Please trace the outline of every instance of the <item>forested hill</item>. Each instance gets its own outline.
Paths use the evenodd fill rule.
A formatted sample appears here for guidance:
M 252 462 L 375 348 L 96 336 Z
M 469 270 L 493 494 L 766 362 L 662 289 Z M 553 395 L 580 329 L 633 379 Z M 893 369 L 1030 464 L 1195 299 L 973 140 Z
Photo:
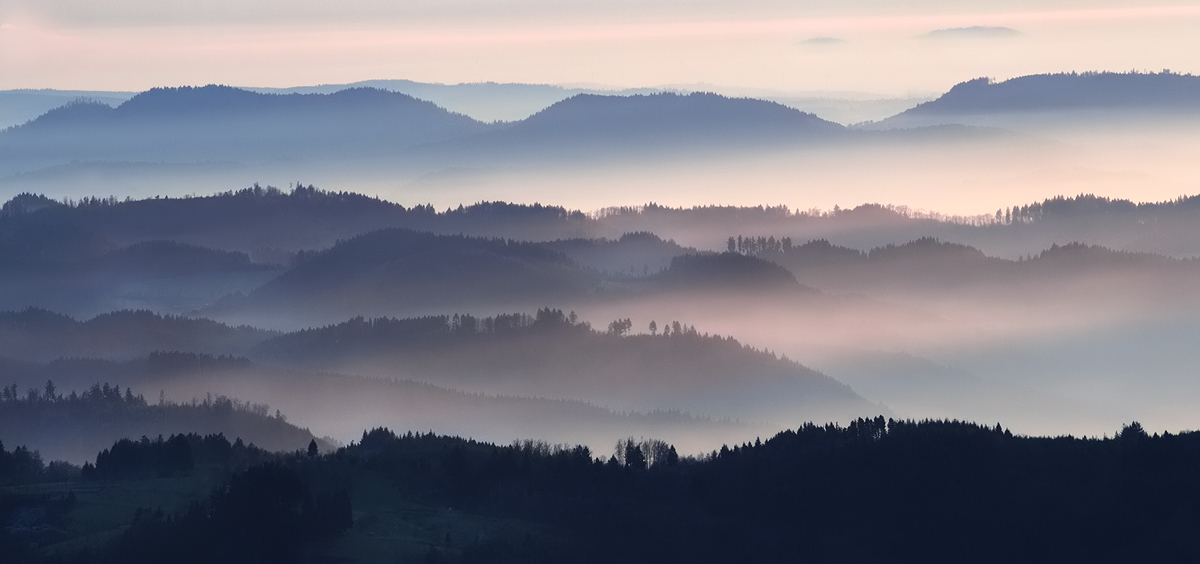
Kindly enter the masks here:
M 1149 435 L 1135 422 L 1110 439 L 1015 437 L 1001 428 L 947 421 L 908 422 L 879 419 L 855 421 L 847 427 L 806 425 L 767 440 L 724 448 L 701 460 L 648 459 L 636 444 L 605 465 L 564 451 L 525 455 L 531 463 L 523 468 L 498 448 L 454 440 L 400 437 L 376 430 L 343 451 L 347 456 L 410 469 L 418 459 L 453 460 L 453 473 L 434 469 L 410 477 L 412 490 L 436 490 L 465 511 L 531 512 L 534 523 L 550 526 L 548 535 L 517 546 L 521 558 L 552 562 L 622 561 L 757 562 L 1058 562 L 1075 557 L 1087 562 L 1185 561 L 1200 557 L 1192 532 L 1200 520 L 1189 508 L 1200 501 L 1200 486 L 1189 477 L 1200 468 L 1200 434 Z M 494 540 L 449 551 L 469 562 L 476 553 L 501 550 L 502 543 Z M 539 493 L 511 496 L 513 479 Z
M 1083 287 L 1099 288 L 1107 286 L 1112 297 L 1160 292 L 1159 298 L 1194 296 L 1190 289 L 1200 268 L 1200 260 L 1178 259 L 1155 254 L 1118 251 L 1104 247 L 1074 243 L 1063 245 L 1054 244 L 1038 253 L 1014 260 L 988 256 L 976 248 L 926 237 L 898 245 L 888 245 L 864 251 L 834 245 L 823 239 L 799 245 L 774 242 L 775 238 L 738 238 L 735 245 L 742 253 L 767 259 L 790 269 L 800 280 L 817 288 L 850 292 L 882 290 L 897 290 L 915 293 L 935 293 L 948 290 L 975 289 L 989 293 L 994 299 L 1037 289 L 1044 296 L 1078 296 Z
M 582 265 L 615 274 L 644 275 L 657 272 L 670 266 L 672 259 L 680 255 L 697 253 L 697 249 L 680 245 L 673 240 L 664 240 L 654 233 L 643 231 L 622 234 L 619 238 L 577 238 L 561 239 L 540 243 L 544 247 L 563 253 Z
M 383 229 L 340 242 L 331 248 L 303 258 L 299 264 L 243 298 L 219 304 L 211 311 L 241 316 L 258 313 L 341 318 L 364 314 L 419 310 L 443 310 L 448 307 L 523 306 L 587 294 L 601 281 L 599 272 L 581 267 L 564 255 L 532 243 L 452 235 L 439 235 L 402 229 Z
M 509 204 L 502 202 L 485 202 L 439 211 L 425 205 L 405 206 L 356 193 L 332 192 L 301 184 L 288 191 L 254 185 L 250 188 L 201 197 L 165 198 L 119 201 L 114 198 L 95 198 L 67 204 L 36 195 L 22 193 L 0 207 L 0 243 L 13 244 L 36 240 L 47 231 L 86 235 L 114 248 L 146 241 L 166 240 L 247 253 L 265 258 L 286 261 L 291 252 L 325 248 L 338 241 L 383 228 L 400 227 L 436 232 L 533 240 L 550 240 L 588 235 L 595 224 L 584 213 L 555 206 Z
M 766 291 L 809 290 L 800 286 L 793 274 L 783 267 L 768 260 L 735 252 L 688 254 L 672 258 L 669 268 L 654 277 L 654 282 L 665 288 L 679 290 L 713 290 Z
M 673 320 L 661 319 L 651 334 L 632 334 L 629 320 L 614 320 L 605 331 L 598 331 L 557 310 L 542 309 L 534 316 L 514 314 L 483 318 L 464 315 L 398 319 L 356 319 L 336 325 L 286 334 L 260 344 L 250 354 L 258 362 L 394 378 L 406 378 L 469 391 L 524 396 L 580 399 L 619 410 L 643 411 L 672 408 L 699 415 L 785 423 L 801 418 L 839 420 L 859 413 L 878 412 L 886 408 L 868 403 L 843 384 L 789 360 L 744 345 L 731 338 L 701 334 L 696 329 Z
M 310 431 L 291 424 L 279 413 L 272 414 L 268 405 L 250 403 L 223 396 L 185 403 L 149 401 L 141 394 L 134 394 L 130 388 L 96 383 L 89 388 L 65 390 L 57 387 L 49 379 L 44 387 L 19 391 L 15 384 L 5 386 L 0 396 L 0 441 L 10 445 L 22 445 L 39 452 L 48 460 L 67 460 L 78 464 L 91 459 L 98 452 L 118 439 L 165 436 L 177 433 L 224 434 L 232 441 L 237 439 L 271 451 L 295 451 L 306 447 L 315 437 Z M 333 446 L 322 439 L 315 439 L 327 451 Z
M 1151 109 L 1200 111 L 1200 76 L 1165 72 L 1159 73 L 1130 73 L 1096 72 L 1029 75 L 998 82 L 985 78 L 979 78 L 958 84 L 937 99 L 921 104 L 899 115 L 995 113 L 1000 112 L 1031 112 L 1057 110 L 1104 109 Z
M 1200 213 L 1200 196 L 1184 197 L 1167 201 L 1142 203 L 1084 194 L 1004 207 L 988 217 L 960 218 L 915 213 L 901 206 L 869 204 L 829 211 L 800 211 L 781 206 L 708 206 L 676 208 L 653 204 L 607 209 L 591 214 L 552 205 L 487 202 L 438 211 L 426 205 L 406 206 L 359 194 L 332 192 L 302 185 L 288 191 L 259 186 L 210 196 L 119 201 L 111 198 L 88 199 L 69 205 L 40 196 L 23 193 L 0 206 L 0 255 L 11 247 L 70 242 L 110 250 L 145 241 L 164 240 L 245 253 L 258 262 L 287 263 L 295 251 L 327 248 L 338 241 L 383 228 L 401 227 L 421 231 L 535 241 L 608 237 L 614 239 L 628 233 L 649 233 L 698 250 L 720 250 L 729 234 L 787 236 L 798 242 L 823 238 L 863 249 L 927 237 L 971 245 L 991 255 L 1016 256 L 1037 253 L 1053 244 L 1074 242 L 1177 256 L 1200 256 L 1196 227 Z M 571 246 L 552 242 L 551 247 L 574 256 Z M 590 264 L 582 253 L 576 260 Z
M 337 374 L 314 367 L 287 368 L 246 359 L 181 353 L 154 353 L 147 357 L 121 362 L 86 359 L 68 359 L 42 364 L 12 362 L 0 359 L 0 370 L 19 390 L 41 390 L 49 379 L 61 390 L 86 390 L 96 381 L 115 381 L 157 401 L 158 395 L 190 405 L 192 398 L 203 400 L 219 393 L 243 398 L 246 405 L 270 402 L 272 417 L 277 409 L 293 417 L 288 421 L 312 429 L 316 434 L 348 440 L 358 435 L 364 427 L 383 425 L 401 429 L 437 429 L 446 433 L 504 442 L 519 438 L 535 437 L 549 441 L 604 445 L 621 436 L 652 436 L 667 439 L 692 452 L 749 434 L 774 432 L 778 426 L 724 420 L 665 409 L 618 411 L 580 400 L 475 393 L 406 379 L 383 378 Z
M 222 355 L 243 354 L 255 344 L 272 337 L 275 333 L 244 326 L 232 327 L 209 320 L 160 315 L 145 311 L 119 311 L 100 315 L 84 321 L 44 310 L 31 308 L 20 311 L 0 312 L 0 357 L 29 361 L 45 361 L 68 357 L 120 360 L 142 357 L 157 351 L 186 351 Z
M 1122 122 L 1131 117 L 1132 123 L 1149 118 L 1195 116 L 1200 114 L 1200 76 L 1164 71 L 1160 73 L 1130 73 L 1096 72 L 1045 74 L 1024 76 L 998 82 L 987 78 L 978 78 L 958 84 L 940 97 L 868 126 L 872 128 L 919 127 L 942 124 L 984 125 L 1039 130 L 1049 124 L 1068 124 L 1077 118 L 1093 127 Z
M 1191 562 L 1200 557 L 1194 533 L 1200 522 L 1194 508 L 1200 501 L 1200 434 L 1150 434 L 1134 422 L 1107 438 L 1015 436 L 1002 428 L 954 421 L 899 421 L 879 418 L 854 420 L 848 426 L 807 424 L 765 440 L 729 445 L 702 457 L 680 457 L 663 441 L 621 441 L 613 451 L 527 441 L 501 446 L 468 439 L 374 429 L 331 456 L 288 458 L 251 472 L 214 498 L 283 499 L 290 510 L 255 511 L 257 542 L 227 545 L 227 558 L 250 554 L 266 545 L 283 552 L 304 545 L 283 523 L 306 524 L 299 509 L 310 506 L 276 492 L 303 475 L 312 486 L 338 484 L 351 499 L 327 508 L 335 515 L 353 503 L 354 527 L 334 529 L 346 540 L 311 547 L 324 556 L 344 555 L 344 546 L 355 546 L 361 559 L 397 558 L 451 563 L 508 562 L 576 563 L 625 562 L 761 563 L 790 561 L 837 564 L 852 562 L 942 563 Z M 191 542 L 212 536 L 208 524 L 235 517 L 220 511 L 197 511 L 190 519 L 143 515 L 120 539 L 71 561 L 139 563 L 173 561 L 180 550 L 207 551 L 212 547 L 172 544 L 163 538 Z M 214 536 L 209 542 L 225 547 L 228 542 Z M 297 484 L 286 491 L 307 492 Z

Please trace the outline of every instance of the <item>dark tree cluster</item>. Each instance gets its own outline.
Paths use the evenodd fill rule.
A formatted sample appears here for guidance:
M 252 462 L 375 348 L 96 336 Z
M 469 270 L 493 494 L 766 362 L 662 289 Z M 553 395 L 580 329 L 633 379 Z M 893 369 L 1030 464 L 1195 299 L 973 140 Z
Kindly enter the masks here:
M 95 464 L 85 463 L 80 474 L 83 480 L 120 480 L 150 478 L 162 478 L 188 474 L 198 467 L 211 466 L 226 468 L 245 466 L 253 461 L 262 460 L 270 457 L 269 453 L 251 445 L 247 446 L 239 439 L 232 443 L 222 434 L 202 435 L 192 433 L 173 435 L 165 439 L 161 435 L 154 439 L 143 437 L 139 440 L 121 439 L 111 447 L 98 453 Z
M 371 429 L 356 443 L 325 456 L 284 456 L 234 476 L 208 500 L 173 515 L 143 510 L 122 537 L 105 549 L 78 557 L 80 562 L 303 562 L 313 557 L 311 540 L 345 531 L 351 524 L 350 496 L 331 476 L 382 475 L 412 502 L 528 525 L 479 535 L 454 546 L 430 547 L 428 562 L 618 562 L 998 563 L 1193 562 L 1200 558 L 1200 481 L 1200 433 L 1150 435 L 1134 422 L 1109 439 L 1017 437 L 1002 428 L 951 421 L 899 421 L 880 418 L 856 420 L 846 426 L 808 424 L 769 439 L 722 448 L 705 456 L 681 458 L 663 441 L 623 439 L 608 459 L 598 458 L 587 448 L 527 441 L 501 446 L 452 437 Z
M 47 465 L 43 460 L 39 452 L 35 450 L 31 450 L 24 446 L 18 446 L 10 452 L 5 450 L 4 444 L 0 441 L 0 486 L 26 484 L 44 482 L 54 482 L 65 481 L 78 475 L 80 468 L 63 461 L 52 461 Z
M 744 254 L 755 255 L 766 252 L 770 252 L 785 253 L 791 250 L 793 244 L 791 237 L 784 237 L 777 239 L 773 236 L 765 237 L 744 237 L 739 235 L 729 237 L 727 241 L 727 251 L 740 253 Z
M 305 562 L 310 560 L 309 547 L 314 541 L 341 534 L 351 526 L 353 521 L 350 496 L 345 489 L 315 492 L 303 468 L 285 461 L 274 461 L 251 467 L 233 476 L 205 502 L 194 503 L 179 513 L 169 515 L 160 510 L 139 510 L 131 525 L 119 539 L 102 549 L 81 555 L 74 561 L 85 563 L 141 564 L 145 563 L 200 564 L 256 564 Z
M 1148 220 L 1166 219 L 1172 216 L 1193 215 L 1200 207 L 1200 196 L 1182 196 L 1172 200 L 1161 202 L 1135 202 L 1125 199 L 1117 199 L 1089 194 L 1081 194 L 1074 197 L 1058 196 L 1030 204 L 999 209 L 995 214 L 995 219 L 998 223 L 1009 224 L 1029 224 L 1044 220 L 1048 221 L 1092 218 L 1126 218 Z

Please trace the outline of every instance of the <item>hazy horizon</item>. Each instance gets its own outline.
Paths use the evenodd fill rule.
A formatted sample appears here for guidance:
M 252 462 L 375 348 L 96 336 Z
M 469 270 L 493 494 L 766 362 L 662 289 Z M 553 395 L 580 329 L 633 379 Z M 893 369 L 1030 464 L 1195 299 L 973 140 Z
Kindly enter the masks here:
M 1200 350 L 1200 6 L 1195 0 L 431 0 L 0 0 L 0 562 L 94 564 L 356 562 L 722 563 L 967 562 L 1199 562 Z
M 733 5 L 714 2 L 597 2 L 584 5 L 534 0 L 478 2 L 382 4 L 375 2 L 209 2 L 204 7 L 133 0 L 94 5 L 70 0 L 42 1 L 5 0 L 0 7 L 0 89 L 33 88 L 137 91 L 157 86 L 214 83 L 283 87 L 394 78 L 440 83 L 508 82 L 542 84 L 599 84 L 619 88 L 705 83 L 722 87 L 784 91 L 858 91 L 898 98 L 943 91 L 959 81 L 978 76 L 1001 78 L 1065 70 L 1162 70 L 1200 72 L 1192 54 L 1200 43 L 1193 32 L 1200 8 L 1185 2 L 1151 5 L 1124 1 L 1086 2 L 1067 0 L 1016 3 L 927 1 L 899 6 L 874 0 L 838 5 L 820 2 L 785 3 L 765 0 Z M 1014 33 L 986 33 L 993 28 L 1009 28 Z

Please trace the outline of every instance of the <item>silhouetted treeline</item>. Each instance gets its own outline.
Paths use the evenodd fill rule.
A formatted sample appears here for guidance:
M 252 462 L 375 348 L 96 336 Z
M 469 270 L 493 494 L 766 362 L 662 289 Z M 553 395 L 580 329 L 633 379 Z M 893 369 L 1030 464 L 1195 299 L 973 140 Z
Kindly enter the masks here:
M 5 450 L 4 444 L 0 441 L 0 486 L 46 482 L 53 482 L 64 481 L 78 476 L 80 471 L 79 467 L 63 461 L 52 461 L 47 465 L 37 450 L 31 450 L 23 445 L 17 446 L 10 452 Z
M 488 515 L 525 518 L 552 532 L 527 539 L 488 539 L 458 551 L 445 550 L 439 555 L 451 562 L 503 561 L 499 553 L 514 550 L 547 562 L 962 562 L 1186 562 L 1200 557 L 1194 534 L 1200 524 L 1200 484 L 1192 478 L 1200 469 L 1200 433 L 1149 435 L 1134 422 L 1111 439 L 1019 437 L 1000 428 L 948 421 L 907 422 L 878 419 L 856 421 L 846 427 L 807 425 L 769 439 L 722 449 L 705 457 L 643 467 L 637 456 L 602 461 L 579 449 L 524 446 L 501 447 L 432 435 L 396 435 L 380 430 L 365 434 L 360 443 L 340 450 L 334 460 L 365 465 L 392 476 L 398 488 L 422 499 Z
M 122 439 L 97 454 L 94 464 L 85 462 L 79 474 L 82 480 L 123 480 L 147 478 L 163 478 L 189 474 L 199 466 L 214 466 L 228 469 L 241 468 L 271 458 L 272 454 L 253 445 L 246 445 L 239 437 L 233 444 L 222 434 L 201 435 L 194 433 L 172 435 L 165 440 L 161 434 L 154 440 L 144 436 L 140 440 Z
M 238 440 L 232 443 L 220 434 L 202 436 L 191 433 L 153 439 L 119 440 L 81 468 L 58 462 L 44 468 L 38 455 L 20 447 L 10 455 L 0 445 L 0 485 L 63 481 L 63 469 L 71 470 L 71 483 L 45 489 L 43 493 L 27 493 L 22 490 L 0 491 L 0 562 L 106 562 L 135 563 L 186 562 L 295 562 L 297 557 L 308 553 L 305 546 L 317 539 L 341 533 L 353 523 L 350 494 L 326 468 L 318 465 L 316 441 L 310 443 L 308 454 L 273 454 Z M 95 491 L 95 482 L 175 477 L 204 483 L 201 474 L 222 484 L 207 499 L 194 501 L 178 509 L 157 507 L 138 509 L 131 525 L 117 539 L 98 543 L 90 541 L 61 550 L 38 553 L 41 548 L 76 539 L 80 533 L 70 525 L 76 502 L 74 488 Z M 103 499 L 98 506 L 93 494 L 84 494 L 87 511 L 120 511 Z M 151 480 L 133 487 L 155 489 L 159 483 Z
M 14 444 L 30 445 L 51 457 L 78 461 L 91 458 L 99 449 L 122 437 L 157 436 L 186 432 L 223 433 L 273 451 L 299 449 L 315 439 L 310 432 L 288 423 L 280 412 L 270 414 L 268 406 L 220 396 L 183 403 L 160 400 L 152 403 L 130 389 L 108 384 L 96 384 L 80 392 L 74 390 L 64 394 L 50 380 L 42 387 L 20 391 L 16 384 L 3 387 L 0 394 L 0 438 Z M 156 355 L 164 365 L 180 355 Z
M 1018 437 L 1002 428 L 952 421 L 896 421 L 879 417 L 855 420 L 848 426 L 807 424 L 765 440 L 729 446 L 699 457 L 677 457 L 668 443 L 621 439 L 611 456 L 584 448 L 522 440 L 503 446 L 432 434 L 395 434 L 383 428 L 364 432 L 360 441 L 326 456 L 287 456 L 236 475 L 207 501 L 169 516 L 163 511 L 141 511 L 125 534 L 108 546 L 79 556 L 81 562 L 297 562 L 317 559 L 321 551 L 311 541 L 347 530 L 351 523 L 351 495 L 380 495 L 385 482 L 409 505 L 454 508 L 451 514 L 508 525 L 428 544 L 429 562 L 795 562 L 998 563 L 1191 562 L 1200 557 L 1195 532 L 1200 525 L 1200 481 L 1200 432 L 1149 434 L 1134 422 L 1110 438 Z
M 903 290 L 921 292 L 954 288 L 978 287 L 993 298 L 1036 288 L 1044 293 L 1069 286 L 1072 280 L 1089 280 L 1093 285 L 1106 281 L 1113 283 L 1107 294 L 1096 295 L 1093 299 L 1132 293 L 1157 296 L 1163 299 L 1190 298 L 1191 281 L 1200 269 L 1200 262 L 1195 259 L 1178 259 L 1154 254 L 1114 250 L 1099 246 L 1076 243 L 1051 245 L 1037 254 L 1010 259 L 988 256 L 977 248 L 924 236 L 904 244 L 890 244 L 865 251 L 834 245 L 824 238 L 799 245 L 784 245 L 776 238 L 731 238 L 729 244 L 746 254 L 773 261 L 790 269 L 802 283 L 825 289 L 844 291 Z M 1120 284 L 1124 279 L 1139 280 L 1138 285 Z
M 654 272 L 648 247 L 624 244 L 615 257 L 567 240 L 583 238 L 617 238 L 626 233 L 650 232 L 702 250 L 723 248 L 729 232 L 755 240 L 781 234 L 794 240 L 830 239 L 864 249 L 928 236 L 975 246 L 991 254 L 1026 255 L 1068 241 L 1179 256 L 1200 255 L 1200 249 L 1192 243 L 1200 197 L 1192 196 L 1160 203 L 1139 203 L 1084 194 L 1004 207 L 997 213 L 960 218 L 913 210 L 901 205 L 866 204 L 830 210 L 792 210 L 783 206 L 673 208 L 655 204 L 602 210 L 593 216 L 556 206 L 485 202 L 438 211 L 427 205 L 405 206 L 357 194 L 322 191 L 311 186 L 299 185 L 290 191 L 258 186 L 213 196 L 119 201 L 112 198 L 87 198 L 69 205 L 27 193 L 8 201 L 0 211 L 0 263 L 21 267 L 72 264 L 96 260 L 115 250 L 141 242 L 168 241 L 250 254 L 257 262 L 286 266 L 299 250 L 308 253 L 374 230 L 398 227 L 443 234 L 462 234 L 520 240 L 565 241 L 547 244 L 599 269 Z M 222 255 L 192 247 L 188 253 L 211 255 L 199 264 L 238 268 L 252 275 L 260 265 L 243 265 L 244 255 Z M 141 272 L 169 271 L 173 263 L 145 248 L 137 254 Z

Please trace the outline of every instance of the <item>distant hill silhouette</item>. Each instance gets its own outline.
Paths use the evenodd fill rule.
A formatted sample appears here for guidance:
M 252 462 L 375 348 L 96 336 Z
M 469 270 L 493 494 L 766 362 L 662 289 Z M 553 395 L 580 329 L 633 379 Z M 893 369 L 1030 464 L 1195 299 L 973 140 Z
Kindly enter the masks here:
M 506 83 L 486 82 L 450 84 L 427 83 L 399 79 L 395 80 L 369 80 L 347 84 L 286 88 L 247 88 L 251 90 L 266 93 L 330 93 L 354 87 L 378 88 L 403 93 L 419 99 L 430 101 L 450 110 L 471 116 L 482 121 L 514 121 L 523 119 L 557 102 L 575 95 L 585 93 L 626 95 L 638 93 L 651 93 L 659 90 L 649 88 L 608 91 L 586 88 L 566 87 L 544 84 Z
M 58 310 L 78 315 L 91 315 L 116 309 L 143 308 L 179 313 L 202 307 L 231 292 L 248 291 L 279 272 L 283 265 L 254 263 L 246 253 L 211 249 L 169 240 L 146 240 L 122 247 L 104 232 L 102 226 L 66 221 L 59 212 L 70 212 L 70 207 L 29 196 L 14 198 L 0 213 L 0 282 L 6 290 L 0 297 L 0 309 L 34 306 Z
M 437 235 L 405 229 L 385 229 L 358 236 L 307 257 L 295 267 L 260 287 L 244 298 L 217 305 L 214 311 L 239 314 L 249 312 L 312 312 L 344 318 L 352 315 L 495 304 L 522 304 L 584 294 L 592 290 L 600 280 L 599 273 L 579 266 L 564 255 L 532 243 L 451 235 Z
M 290 424 L 280 416 L 269 416 L 267 404 L 252 404 L 222 396 L 193 403 L 151 402 L 127 389 L 105 383 L 78 390 L 55 389 L 53 398 L 47 390 L 35 390 L 38 394 L 0 399 L 0 426 L 5 427 L 4 438 L 8 444 L 19 444 L 38 451 L 49 460 L 64 460 L 78 463 L 90 460 L 102 449 L 121 438 L 167 436 L 174 433 L 222 433 L 232 442 L 238 440 L 271 451 L 304 449 L 313 439 L 330 451 L 332 445 L 303 428 Z
M 174 277 L 221 272 L 237 272 L 254 269 L 254 264 L 246 253 L 217 250 L 170 241 L 145 241 L 104 254 L 102 267 L 113 275 L 139 277 Z
M 973 125 L 1006 125 L 999 117 L 1008 114 L 1039 114 L 1106 111 L 1111 118 L 1125 112 L 1200 113 L 1200 76 L 1163 72 L 1159 73 L 1125 73 L 1103 72 L 1068 73 L 1030 75 L 997 82 L 987 78 L 979 78 L 959 83 L 937 99 L 923 103 L 874 125 L 880 127 L 911 127 L 950 123 Z M 1105 119 L 1103 115 L 1088 113 L 1093 121 Z
M 98 101 L 111 105 L 117 105 L 133 96 L 134 92 L 88 91 L 79 91 L 44 89 L 0 90 L 0 130 L 25 123 L 53 109 L 81 98 Z
M 256 361 L 398 379 L 412 379 L 474 392 L 580 399 L 619 410 L 677 409 L 696 414 L 783 423 L 799 418 L 838 418 L 862 411 L 879 410 L 836 381 L 774 354 L 751 349 L 730 338 L 702 335 L 693 328 L 663 320 L 663 334 L 622 335 L 625 330 L 598 332 L 559 311 L 542 309 L 535 315 L 501 315 L 487 318 L 438 316 L 406 319 L 357 319 L 326 327 L 289 333 L 259 344 L 250 355 Z
M 1187 292 L 1191 278 L 1200 273 L 1200 261 L 1193 259 L 1182 260 L 1153 254 L 1112 250 L 1105 247 L 1075 243 L 1064 245 L 1054 244 L 1036 255 L 1017 260 L 989 257 L 976 248 L 926 237 L 903 244 L 878 247 L 865 252 L 833 245 L 826 240 L 816 240 L 803 245 L 754 251 L 756 255 L 778 262 L 794 272 L 799 280 L 816 288 L 843 291 L 928 294 L 951 290 L 972 290 L 997 298 L 1020 294 L 1024 291 L 1036 289 L 1046 295 L 1072 296 L 1075 281 L 1107 287 L 1111 297 L 1136 295 L 1155 296 L 1165 299 L 1173 292 Z
M 6 391 L 0 399 L 0 439 L 11 445 L 24 445 L 39 452 L 49 460 L 67 460 L 78 464 L 93 459 L 100 450 L 123 438 L 154 437 L 187 432 L 205 434 L 223 433 L 231 442 L 238 440 L 272 451 L 294 451 L 302 449 L 315 439 L 328 450 L 334 446 L 305 430 L 289 423 L 282 417 L 270 416 L 266 404 L 252 404 L 224 396 L 210 397 L 194 403 L 186 403 L 149 401 L 141 395 L 115 385 L 95 383 L 78 389 L 56 386 L 52 389 L 40 387 L 13 397 Z
M 457 153 L 478 158 L 541 158 L 563 156 L 576 157 L 612 155 L 641 156 L 648 150 L 673 153 L 703 149 L 737 150 L 806 141 L 830 141 L 842 138 L 846 130 L 843 126 L 774 102 L 744 98 L 731 98 L 709 93 L 658 93 L 645 95 L 619 96 L 580 94 L 557 103 L 519 122 L 465 139 L 444 143 L 435 148 L 442 153 Z
M 733 252 L 689 254 L 673 257 L 670 267 L 655 277 L 655 282 L 671 289 L 734 289 L 751 291 L 801 289 L 794 276 L 786 269 L 767 260 Z
M 0 207 L 0 248 L 42 238 L 75 242 L 90 238 L 107 249 L 148 241 L 164 240 L 253 254 L 266 252 L 286 256 L 295 251 L 327 248 L 336 242 L 386 227 L 404 227 L 425 231 L 530 240 L 550 240 L 588 235 L 595 223 L 582 212 L 552 205 L 485 202 L 439 211 L 425 205 L 406 206 L 356 193 L 327 191 L 300 184 L 289 190 L 258 186 L 203 197 L 161 198 L 121 201 L 111 198 L 90 198 L 66 204 L 35 194 L 19 194 Z
M 246 327 L 232 327 L 208 320 L 159 315 L 144 311 L 119 311 L 105 314 L 83 321 L 44 310 L 31 308 L 20 311 L 0 312 L 0 357 L 20 360 L 41 362 L 66 357 L 78 357 L 123 360 L 140 357 L 156 351 L 187 351 L 214 354 L 241 354 L 257 343 L 273 336 L 272 332 Z
M 9 367 L 5 387 L 15 382 L 23 399 L 29 387 L 41 389 L 49 378 L 68 397 L 71 389 L 86 390 L 98 379 L 121 382 L 121 396 L 126 385 L 136 394 L 150 395 L 152 408 L 161 389 L 171 399 L 191 407 L 191 398 L 197 398 L 200 409 L 220 403 L 227 409 L 227 402 L 209 396 L 232 395 L 245 399 L 246 408 L 262 411 L 258 401 L 271 404 L 267 414 L 273 422 L 278 408 L 292 421 L 318 433 L 346 440 L 355 438 L 365 426 L 382 425 L 410 429 L 444 429 L 452 433 L 508 442 L 518 438 L 537 437 L 544 440 L 583 442 L 607 448 L 618 436 L 653 434 L 689 445 L 710 445 L 750 433 L 771 432 L 772 426 L 709 418 L 672 410 L 616 411 L 576 399 L 549 399 L 539 395 L 526 396 L 481 394 L 405 379 L 365 377 L 321 371 L 318 366 L 287 368 L 270 363 L 187 353 L 155 353 L 145 357 L 119 362 L 72 358 L 43 364 L 17 363 L 0 359 L 0 367 Z M 364 341 L 364 351 L 384 341 Z M 11 446 L 12 442 L 0 432 L 0 440 Z M 323 352 L 334 354 L 342 351 L 327 348 Z
M 715 156 L 740 157 L 765 151 L 801 151 L 834 144 L 862 146 L 987 142 L 1001 134 L 982 128 L 944 128 L 886 134 L 853 130 L 777 102 L 696 92 L 689 94 L 656 92 L 627 95 L 575 94 L 519 121 L 485 123 L 402 93 L 361 86 L 328 93 L 272 94 L 212 85 L 201 87 L 157 88 L 136 95 L 115 107 L 84 99 L 56 108 L 27 123 L 0 132 L 0 189 L 9 192 L 54 190 L 77 194 L 96 182 L 123 186 L 133 193 L 154 193 L 157 186 L 174 186 L 177 193 L 256 178 L 320 175 L 323 179 L 362 186 L 425 178 L 449 170 L 477 170 L 490 175 L 496 168 L 544 173 L 544 166 L 576 166 L 608 161 L 659 165 Z
M 671 240 L 665 240 L 650 232 L 624 233 L 617 239 L 601 238 L 597 239 L 585 238 L 562 239 L 540 243 L 544 247 L 561 252 L 582 265 L 617 274 L 644 275 L 657 272 L 670 266 L 672 258 L 685 254 L 694 254 L 696 249 L 682 246 Z
M 379 156 L 391 154 L 414 145 L 463 136 L 486 130 L 488 126 L 469 117 L 453 113 L 407 95 L 368 88 L 353 88 L 330 94 L 263 94 L 230 87 L 209 85 L 204 87 L 158 88 L 138 94 L 115 108 L 99 102 L 80 101 L 67 104 L 23 125 L 0 132 L 0 145 L 8 154 L 42 162 L 92 160 L 110 160 L 199 162 L 216 161 L 252 162 L 281 159 Z

